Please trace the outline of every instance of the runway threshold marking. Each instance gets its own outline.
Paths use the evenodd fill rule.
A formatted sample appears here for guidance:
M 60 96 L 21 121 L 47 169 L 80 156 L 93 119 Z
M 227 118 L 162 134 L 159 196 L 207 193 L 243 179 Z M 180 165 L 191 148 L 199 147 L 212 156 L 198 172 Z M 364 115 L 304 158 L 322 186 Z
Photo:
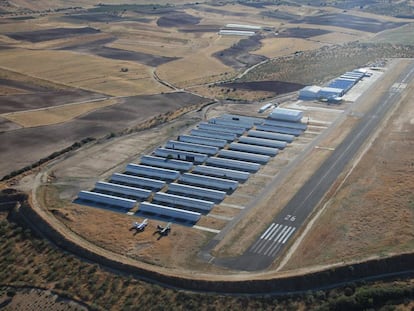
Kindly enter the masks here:
M 260 237 L 253 245 L 250 249 L 250 252 L 267 256 L 273 256 L 283 244 L 285 244 L 295 231 L 296 227 L 291 226 L 272 223 L 265 231 Z

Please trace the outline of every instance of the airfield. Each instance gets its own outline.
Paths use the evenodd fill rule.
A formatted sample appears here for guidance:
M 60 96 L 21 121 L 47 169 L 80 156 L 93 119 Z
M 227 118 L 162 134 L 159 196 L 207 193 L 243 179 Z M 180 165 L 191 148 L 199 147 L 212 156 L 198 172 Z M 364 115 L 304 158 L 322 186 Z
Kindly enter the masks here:
M 32 194 L 39 206 L 48 206 L 48 210 L 58 221 L 55 225 L 59 226 L 77 241 L 82 240 L 100 247 L 120 260 L 128 258 L 163 269 L 168 268 L 168 273 L 185 275 L 185 271 L 197 271 L 214 275 L 219 272 L 237 276 L 242 271 L 267 271 L 272 274 L 279 265 L 285 253 L 298 237 L 307 239 L 307 235 L 301 236 L 307 226 L 300 226 L 307 222 L 321 199 L 329 199 L 324 194 L 336 183 L 345 181 L 344 176 L 337 180 L 343 170 L 348 171 L 354 163 L 345 157 L 363 156 L 360 150 L 362 143 L 367 143 L 367 137 L 371 137 L 375 127 L 391 106 L 397 106 L 406 90 L 396 88 L 403 79 L 409 86 L 412 73 L 412 63 L 404 60 L 394 60 L 380 71 L 372 71 L 373 76 L 362 80 L 347 96 L 351 100 L 340 105 L 330 105 L 298 101 L 294 98 L 285 100 L 281 105 L 287 108 L 303 109 L 305 121 L 309 118 L 307 130 L 245 182 L 193 226 L 184 226 L 173 223 L 171 234 L 158 240 L 154 234 L 157 225 L 168 222 L 158 219 L 149 219 L 149 224 L 145 231 L 134 235 L 129 231 L 132 221 L 141 221 L 143 217 L 132 216 L 125 213 L 85 206 L 71 203 L 80 190 L 92 189 L 96 181 L 108 179 L 113 173 L 121 172 L 128 162 L 137 162 L 140 156 L 150 153 L 170 139 L 187 132 L 201 121 L 227 113 L 235 113 L 246 116 L 263 117 L 257 111 L 261 105 L 212 105 L 152 129 L 92 145 L 76 152 L 65 160 L 50 165 L 36 178 L 37 191 Z M 276 235 L 275 223 L 283 226 L 292 234 Z M 21 181 L 21 185 L 34 183 L 32 176 Z M 301 244 L 292 255 L 300 254 Z M 375 95 L 377 89 L 383 89 L 384 93 Z M 367 132 L 358 130 L 358 126 L 363 127 Z M 274 240 L 266 239 L 273 233 Z M 359 135 L 355 135 L 352 131 L 358 131 Z
M 297 91 L 308 82 L 280 70 L 277 80 L 246 81 L 247 77 L 263 74 L 258 64 L 271 63 L 272 59 L 285 60 L 306 52 L 373 37 L 378 33 L 406 26 L 407 20 L 379 16 L 358 11 L 350 18 L 339 9 L 327 8 L 320 19 L 320 10 L 312 7 L 225 5 L 181 5 L 177 7 L 161 6 L 156 8 L 140 7 L 113 14 L 111 7 L 101 6 L 58 14 L 42 14 L 34 19 L 24 19 L 0 24 L 0 62 L 2 105 L 0 109 L 2 176 L 36 161 L 87 137 L 95 137 L 93 141 L 7 182 L 12 186 L 30 192 L 32 208 L 56 230 L 73 242 L 100 255 L 125 264 L 180 277 L 236 280 L 302 273 L 320 268 L 409 251 L 412 246 L 412 209 L 404 203 L 389 205 L 394 193 L 406 194 L 412 187 L 412 165 L 409 155 L 412 150 L 412 110 L 408 99 L 413 96 L 413 59 L 389 59 L 355 86 L 339 105 L 297 100 Z M 307 129 L 222 201 L 193 225 L 172 224 L 170 235 L 159 238 L 154 233 L 159 225 L 167 225 L 168 219 L 152 218 L 144 231 L 136 234 L 130 231 L 131 224 L 145 218 L 120 211 L 75 204 L 79 191 L 92 189 L 97 181 L 107 181 L 112 174 L 122 172 L 128 163 L 138 163 L 141 157 L 183 134 L 187 134 L 202 122 L 228 114 L 265 119 L 270 112 L 257 112 L 268 101 L 285 108 L 302 111 Z M 224 21 L 256 25 L 259 21 L 263 29 L 252 37 L 243 39 L 217 34 L 226 25 Z M 392 219 L 384 225 L 382 214 L 392 213 Z M 387 169 L 398 172 L 397 177 L 389 177 Z M 393 237 L 386 235 L 388 226 L 392 227 Z M 384 237 L 379 246 L 374 237 Z M 368 190 L 365 196 L 357 187 Z M 384 201 L 377 197 L 385 192 Z M 399 159 L 392 151 L 399 150 Z

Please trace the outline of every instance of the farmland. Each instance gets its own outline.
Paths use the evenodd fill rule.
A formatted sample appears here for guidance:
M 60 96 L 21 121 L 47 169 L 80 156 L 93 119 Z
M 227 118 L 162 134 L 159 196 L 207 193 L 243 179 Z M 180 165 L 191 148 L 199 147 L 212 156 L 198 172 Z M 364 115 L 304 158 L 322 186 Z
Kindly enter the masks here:
M 347 277 L 369 276 L 376 271 L 369 261 L 412 255 L 413 246 L 412 143 L 413 124 L 412 103 L 413 86 L 399 76 L 413 65 L 413 1 L 399 1 L 394 7 L 383 1 L 302 1 L 213 1 L 196 3 L 185 1 L 130 1 L 125 4 L 115 1 L 41 1 L 14 0 L 0 2 L 0 163 L 1 195 L 0 229 L 2 233 L 1 260 L 0 306 L 6 302 L 13 309 L 35 298 L 38 306 L 52 302 L 58 307 L 60 298 L 66 299 L 74 309 L 87 307 L 98 310 L 134 309 L 139 304 L 149 309 L 238 309 L 255 310 L 380 308 L 386 304 L 412 309 L 412 282 L 411 278 L 370 285 L 352 283 L 337 289 L 287 296 L 277 285 L 287 280 L 290 289 L 336 285 L 342 269 L 355 269 Z M 174 224 L 169 235 L 156 238 L 157 226 L 170 220 L 151 217 L 146 230 L 135 234 L 129 230 L 133 221 L 141 221 L 141 214 L 133 215 L 109 208 L 93 208 L 74 201 L 80 190 L 92 190 L 97 181 L 108 181 L 113 173 L 122 173 L 127 163 L 138 163 L 140 158 L 182 134 L 187 134 L 200 123 L 227 113 L 263 119 L 269 111 L 258 113 L 265 103 L 302 111 L 308 129 L 246 180 L 201 218 L 195 226 Z M 295 227 L 295 239 L 288 242 L 285 251 L 265 269 L 251 272 L 237 264 L 244 260 L 254 262 L 256 258 L 242 258 L 275 218 L 330 156 L 388 91 L 398 99 L 353 158 L 302 227 Z M 297 91 L 306 85 L 322 85 L 345 72 L 364 66 L 369 72 L 340 105 L 297 101 Z M 202 290 L 210 282 L 209 290 L 223 292 L 254 287 L 258 293 L 268 281 L 270 294 L 264 297 L 241 297 L 197 294 L 147 283 L 142 277 L 180 288 Z M 25 193 L 16 208 L 6 208 L 11 187 Z M 219 34 L 222 29 L 252 31 L 249 36 Z M 373 269 L 361 269 L 364 264 Z

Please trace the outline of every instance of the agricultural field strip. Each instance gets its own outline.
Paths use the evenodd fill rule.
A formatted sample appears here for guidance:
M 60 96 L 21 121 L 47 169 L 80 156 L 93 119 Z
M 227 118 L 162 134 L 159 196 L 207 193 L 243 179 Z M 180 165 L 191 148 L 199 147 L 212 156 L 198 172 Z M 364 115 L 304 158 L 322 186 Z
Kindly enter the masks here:
M 53 107 L 45 107 L 33 109 L 30 109 L 22 111 L 12 112 L 0 114 L 0 116 L 8 118 L 7 117 L 9 116 L 19 114 L 23 114 L 33 112 L 43 111 L 48 110 L 52 110 L 55 108 L 60 108 L 73 106 L 102 101 L 110 99 L 125 98 L 128 96 L 115 96 L 111 97 L 105 96 L 104 97 L 76 102 L 68 103 Z

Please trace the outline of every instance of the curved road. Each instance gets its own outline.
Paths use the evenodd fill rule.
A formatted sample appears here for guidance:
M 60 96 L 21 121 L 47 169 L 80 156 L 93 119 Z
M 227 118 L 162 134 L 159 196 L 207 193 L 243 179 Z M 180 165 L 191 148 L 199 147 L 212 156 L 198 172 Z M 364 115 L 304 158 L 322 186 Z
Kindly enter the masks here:
M 266 269 L 277 257 L 281 255 L 289 241 L 304 223 L 346 166 L 377 127 L 391 107 L 401 99 L 401 89 L 395 86 L 403 85 L 411 82 L 414 75 L 414 62 L 411 62 L 398 77 L 395 82 L 380 98 L 377 104 L 360 119 L 360 121 L 352 130 L 340 145 L 334 150 L 330 156 L 287 204 L 281 212 L 275 217 L 270 225 L 245 252 L 244 254 L 238 257 L 230 258 L 210 258 L 210 262 L 233 269 L 250 271 L 254 271 Z

